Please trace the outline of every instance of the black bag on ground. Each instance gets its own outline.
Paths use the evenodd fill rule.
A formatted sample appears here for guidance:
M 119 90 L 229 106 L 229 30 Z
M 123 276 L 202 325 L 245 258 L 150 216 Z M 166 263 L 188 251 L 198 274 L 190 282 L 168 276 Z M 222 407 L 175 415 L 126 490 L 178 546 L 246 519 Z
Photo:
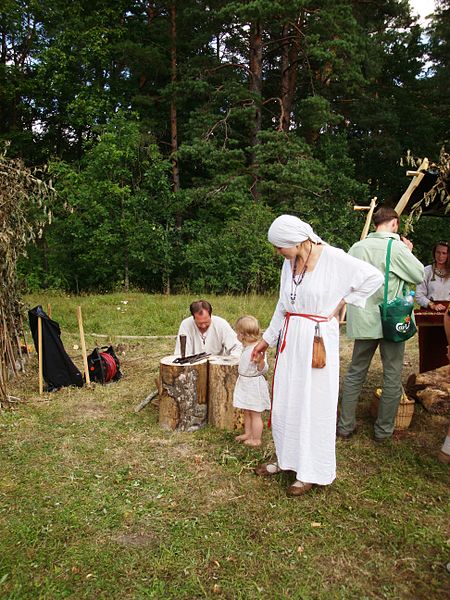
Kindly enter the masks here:
M 28 311 L 29 321 L 31 331 L 36 351 L 38 354 L 38 317 L 41 317 L 42 327 L 43 369 L 43 375 L 48 387 L 46 391 L 54 391 L 62 387 L 74 385 L 78 387 L 83 387 L 83 379 L 82 375 L 65 350 L 61 340 L 61 331 L 58 323 L 54 321 L 43 311 L 42 306 L 39 305 Z
M 113 381 L 118 381 L 123 375 L 120 369 L 120 363 L 112 346 L 107 346 L 100 348 L 95 348 L 87 358 L 89 374 L 91 381 L 104 384 Z

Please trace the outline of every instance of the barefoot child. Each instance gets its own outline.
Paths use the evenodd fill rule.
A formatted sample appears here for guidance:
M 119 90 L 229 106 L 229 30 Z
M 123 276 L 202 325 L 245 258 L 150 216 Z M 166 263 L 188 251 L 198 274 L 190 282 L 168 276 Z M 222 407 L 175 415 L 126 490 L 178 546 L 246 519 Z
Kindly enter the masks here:
M 244 348 L 240 360 L 238 368 L 239 374 L 234 391 L 233 406 L 244 410 L 244 421 L 245 433 L 236 437 L 236 440 L 241 441 L 250 446 L 260 446 L 263 427 L 263 423 L 261 415 L 262 411 L 270 409 L 270 401 L 268 387 L 264 374 L 268 369 L 267 361 L 262 354 L 257 363 L 251 361 L 252 351 L 260 336 L 259 322 L 252 316 L 242 316 L 237 322 L 235 327 L 238 340 L 242 343 Z

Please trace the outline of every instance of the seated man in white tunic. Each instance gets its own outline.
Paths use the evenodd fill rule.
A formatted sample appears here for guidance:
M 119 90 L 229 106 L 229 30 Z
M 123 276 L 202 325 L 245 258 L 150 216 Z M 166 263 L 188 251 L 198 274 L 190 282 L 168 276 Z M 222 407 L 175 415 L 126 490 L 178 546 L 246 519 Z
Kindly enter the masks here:
M 242 351 L 242 344 L 238 341 L 236 333 L 225 319 L 212 315 L 212 308 L 210 303 L 204 300 L 199 300 L 191 303 L 190 310 L 192 316 L 185 319 L 181 322 L 176 341 L 175 352 L 176 356 L 181 354 L 180 343 L 180 335 L 186 335 L 186 355 L 188 356 L 205 352 L 212 355 L 231 355 L 239 357 Z

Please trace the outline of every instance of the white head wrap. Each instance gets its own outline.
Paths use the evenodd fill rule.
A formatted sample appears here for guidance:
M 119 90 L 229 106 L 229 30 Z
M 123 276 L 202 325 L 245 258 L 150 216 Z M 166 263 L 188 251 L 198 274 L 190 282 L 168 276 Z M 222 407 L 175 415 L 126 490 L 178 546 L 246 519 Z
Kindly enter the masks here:
M 282 215 L 274 220 L 268 231 L 268 241 L 274 246 L 280 248 L 286 248 L 293 247 L 302 242 L 308 239 L 316 243 L 323 243 L 320 237 L 316 235 L 310 225 L 302 221 L 297 217 L 289 215 Z

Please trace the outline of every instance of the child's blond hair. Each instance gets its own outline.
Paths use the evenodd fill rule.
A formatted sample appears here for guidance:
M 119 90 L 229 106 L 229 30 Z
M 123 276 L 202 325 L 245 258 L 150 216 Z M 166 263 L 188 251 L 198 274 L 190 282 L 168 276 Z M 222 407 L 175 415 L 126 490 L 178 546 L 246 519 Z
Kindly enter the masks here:
M 246 315 L 239 318 L 235 324 L 235 328 L 236 332 L 241 334 L 244 341 L 248 343 L 256 342 L 260 337 L 260 329 L 258 321 L 254 316 Z

